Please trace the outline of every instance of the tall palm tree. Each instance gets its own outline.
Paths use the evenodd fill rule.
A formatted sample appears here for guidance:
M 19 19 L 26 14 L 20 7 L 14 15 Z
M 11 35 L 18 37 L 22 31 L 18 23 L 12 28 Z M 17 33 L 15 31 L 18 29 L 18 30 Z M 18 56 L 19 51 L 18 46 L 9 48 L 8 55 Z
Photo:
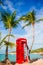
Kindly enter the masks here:
M 7 46 L 11 48 L 12 48 L 16 45 L 12 42 L 9 42 L 5 41 L 8 36 L 10 36 L 14 38 L 15 36 L 11 34 L 10 35 L 6 35 L 2 40 L 1 38 L 0 45 L 0 50 L 5 44 L 6 48 Z M 6 60 L 7 52 L 6 50 L 5 58 Z M 4 43 L 3 44 L 3 42 L 4 42 Z
M 8 29 L 8 34 L 11 34 L 12 28 L 13 28 L 17 27 L 18 21 L 17 19 L 16 21 L 16 12 L 15 10 L 12 14 L 7 12 L 5 12 L 1 13 L 2 19 L 5 29 Z M 8 46 L 6 46 L 6 59 L 8 59 Z M 10 36 L 8 36 L 8 43 L 10 40 Z
M 2 48 L 4 44 L 3 43 L 8 36 L 10 36 L 14 38 L 15 36 L 11 34 L 10 35 L 6 35 L 5 37 L 1 39 L 0 44 L 0 49 L 1 47 L 2 46 Z M 3 44 L 3 45 L 2 45 L 2 44 Z
M 6 44 L 3 44 L 7 47 L 10 47 L 11 49 L 16 45 L 12 42 L 9 42 L 5 40 L 4 43 Z M 6 50 L 5 60 L 6 60 L 8 52 Z
M 0 42 L 0 50 L 4 45 L 9 47 L 12 48 L 16 45 L 12 42 L 5 41 L 5 39 L 9 36 L 13 37 L 14 39 L 14 35 L 10 34 L 12 35 L 6 35 Z M 5 55 L 5 59 L 6 57 L 7 55 Z M 5 53 L 7 54 L 7 52 Z M 4 42 L 4 43 L 3 44 L 3 42 Z
M 19 21 L 22 20 L 24 20 L 25 24 L 27 21 L 27 24 L 23 26 L 23 28 L 30 25 L 31 23 L 32 25 L 33 36 L 32 39 L 33 39 L 32 42 L 32 46 L 31 44 L 30 50 L 30 52 L 32 48 L 34 43 L 34 37 L 35 39 L 34 34 L 34 28 L 35 22 L 37 22 L 39 21 L 36 21 L 35 12 L 34 10 L 32 11 L 21 17 L 20 17 Z
M 28 14 L 27 17 L 29 16 L 29 23 L 33 25 L 32 26 L 33 36 L 32 44 L 30 48 L 30 52 L 32 48 L 33 47 L 35 35 L 34 32 L 34 26 L 36 21 L 35 12 L 34 10 Z
M 20 20 L 25 20 L 23 21 L 28 23 L 27 24 L 23 26 L 23 28 L 30 25 L 31 24 L 32 24 L 33 32 L 33 39 L 31 48 L 31 50 L 34 42 L 34 25 L 36 21 L 34 9 L 33 11 L 28 13 L 24 16 L 21 17 Z

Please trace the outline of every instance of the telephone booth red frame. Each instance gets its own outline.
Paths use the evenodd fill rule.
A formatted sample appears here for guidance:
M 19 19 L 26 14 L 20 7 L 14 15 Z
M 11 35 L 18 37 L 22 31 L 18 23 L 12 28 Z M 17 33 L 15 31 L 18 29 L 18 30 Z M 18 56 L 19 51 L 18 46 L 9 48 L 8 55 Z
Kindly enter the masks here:
M 24 44 L 27 45 L 27 40 L 24 38 L 20 38 L 16 40 L 16 63 L 22 63 L 28 59 L 26 58 L 25 60 L 24 55 Z

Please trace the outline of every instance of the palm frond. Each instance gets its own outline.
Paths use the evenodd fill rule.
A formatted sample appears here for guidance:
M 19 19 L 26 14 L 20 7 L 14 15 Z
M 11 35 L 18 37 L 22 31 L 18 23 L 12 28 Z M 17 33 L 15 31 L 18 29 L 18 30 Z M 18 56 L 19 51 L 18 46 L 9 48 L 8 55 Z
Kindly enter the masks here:
M 22 27 L 23 28 L 30 25 L 32 23 L 28 22 L 27 24 Z
M 30 23 L 28 22 L 35 23 L 35 19 L 36 19 L 35 15 L 35 11 L 33 10 L 32 12 L 28 12 L 26 15 L 22 16 L 21 16 L 19 20 L 22 21 L 20 20 L 24 20 L 24 22 L 26 22 Z
M 24 15 L 20 17 L 19 20 L 19 21 L 27 19 L 26 18 L 26 16 Z
M 10 13 L 5 11 L 1 13 L 3 19 L 8 19 L 10 17 Z
M 15 10 L 12 14 L 11 16 L 10 14 L 11 20 L 11 21 L 15 21 L 14 20 L 16 17 L 16 12 Z
M 15 19 L 16 15 L 16 11 L 15 11 L 11 14 L 5 11 L 5 12 L 1 14 L 2 16 L 2 20 L 4 24 L 5 29 L 9 29 L 9 24 L 11 28 L 12 28 L 16 27 L 19 22 L 19 21 Z
M 4 25 L 4 26 L 7 30 L 9 27 L 10 20 L 9 22 L 10 14 L 8 12 L 4 11 L 4 13 L 1 13 L 1 20 L 3 21 Z
M 0 45 L 1 46 L 5 39 L 9 36 L 13 37 L 14 39 L 15 36 L 11 34 L 9 35 L 7 35 L 1 40 Z
M 33 20 L 34 22 L 36 18 L 35 15 L 36 13 L 33 9 L 32 14 Z
M 7 20 L 6 14 L 5 16 L 2 12 L 1 17 L 3 22 L 6 22 Z
M 28 13 L 27 17 L 30 19 L 27 19 L 31 21 L 29 22 L 35 21 L 36 17 L 35 19 L 35 11 L 33 10 L 32 12 Z
M 16 46 L 16 44 L 12 42 L 4 41 L 5 44 L 3 45 L 8 46 L 11 48 L 14 48 L 12 47 Z
M 43 18 L 39 19 L 35 22 L 38 22 L 43 21 Z
M 16 28 L 19 23 L 19 21 L 17 20 L 13 21 L 12 21 L 11 25 L 14 29 L 15 26 Z

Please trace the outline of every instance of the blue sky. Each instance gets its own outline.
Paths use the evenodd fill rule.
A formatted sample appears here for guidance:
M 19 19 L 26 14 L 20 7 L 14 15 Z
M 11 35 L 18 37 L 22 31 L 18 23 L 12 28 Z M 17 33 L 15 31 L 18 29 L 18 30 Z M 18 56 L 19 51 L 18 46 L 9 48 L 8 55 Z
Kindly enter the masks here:
M 43 0 L 1 0 L 4 2 L 4 6 L 1 5 L 0 7 L 0 11 L 4 11 L 5 10 L 11 13 L 14 12 L 15 9 L 17 14 L 16 18 L 19 19 L 19 17 L 27 13 L 28 12 L 33 10 L 33 8 L 36 12 L 36 19 L 42 18 L 43 16 Z M 22 27 L 22 26 L 26 25 L 23 23 L 23 20 L 19 25 L 18 23 L 18 27 L 16 29 L 12 29 L 12 33 L 15 35 L 15 39 L 12 39 L 11 38 L 11 42 L 13 40 L 13 42 L 16 42 L 16 39 L 22 37 L 26 38 L 28 43 L 29 48 L 30 47 L 32 43 L 32 25 L 29 26 L 24 28 L 23 30 Z M 35 41 L 32 49 L 35 49 L 43 47 L 43 21 L 40 21 L 40 23 L 35 23 L 35 28 L 34 26 L 35 32 Z M 4 26 L 3 23 L 0 22 L 1 26 L 0 24 L 0 32 L 2 32 L 2 39 L 5 35 L 6 34 L 8 33 L 8 30 L 4 30 L 6 29 L 2 26 Z M 4 50 L 3 53 L 5 51 L 5 47 L 4 47 L 0 49 L 1 53 L 3 49 Z M 14 51 L 15 49 L 16 48 L 11 49 Z M 9 50 L 10 52 L 10 49 Z

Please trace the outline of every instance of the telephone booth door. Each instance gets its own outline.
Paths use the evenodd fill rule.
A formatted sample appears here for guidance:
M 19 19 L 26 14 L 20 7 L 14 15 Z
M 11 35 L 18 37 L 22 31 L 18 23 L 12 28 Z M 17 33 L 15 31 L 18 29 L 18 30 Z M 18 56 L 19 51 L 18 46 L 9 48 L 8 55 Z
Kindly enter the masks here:
M 27 44 L 27 40 L 24 38 L 20 38 L 16 40 L 16 62 L 18 63 L 22 63 L 27 60 L 25 53 L 25 47 Z

